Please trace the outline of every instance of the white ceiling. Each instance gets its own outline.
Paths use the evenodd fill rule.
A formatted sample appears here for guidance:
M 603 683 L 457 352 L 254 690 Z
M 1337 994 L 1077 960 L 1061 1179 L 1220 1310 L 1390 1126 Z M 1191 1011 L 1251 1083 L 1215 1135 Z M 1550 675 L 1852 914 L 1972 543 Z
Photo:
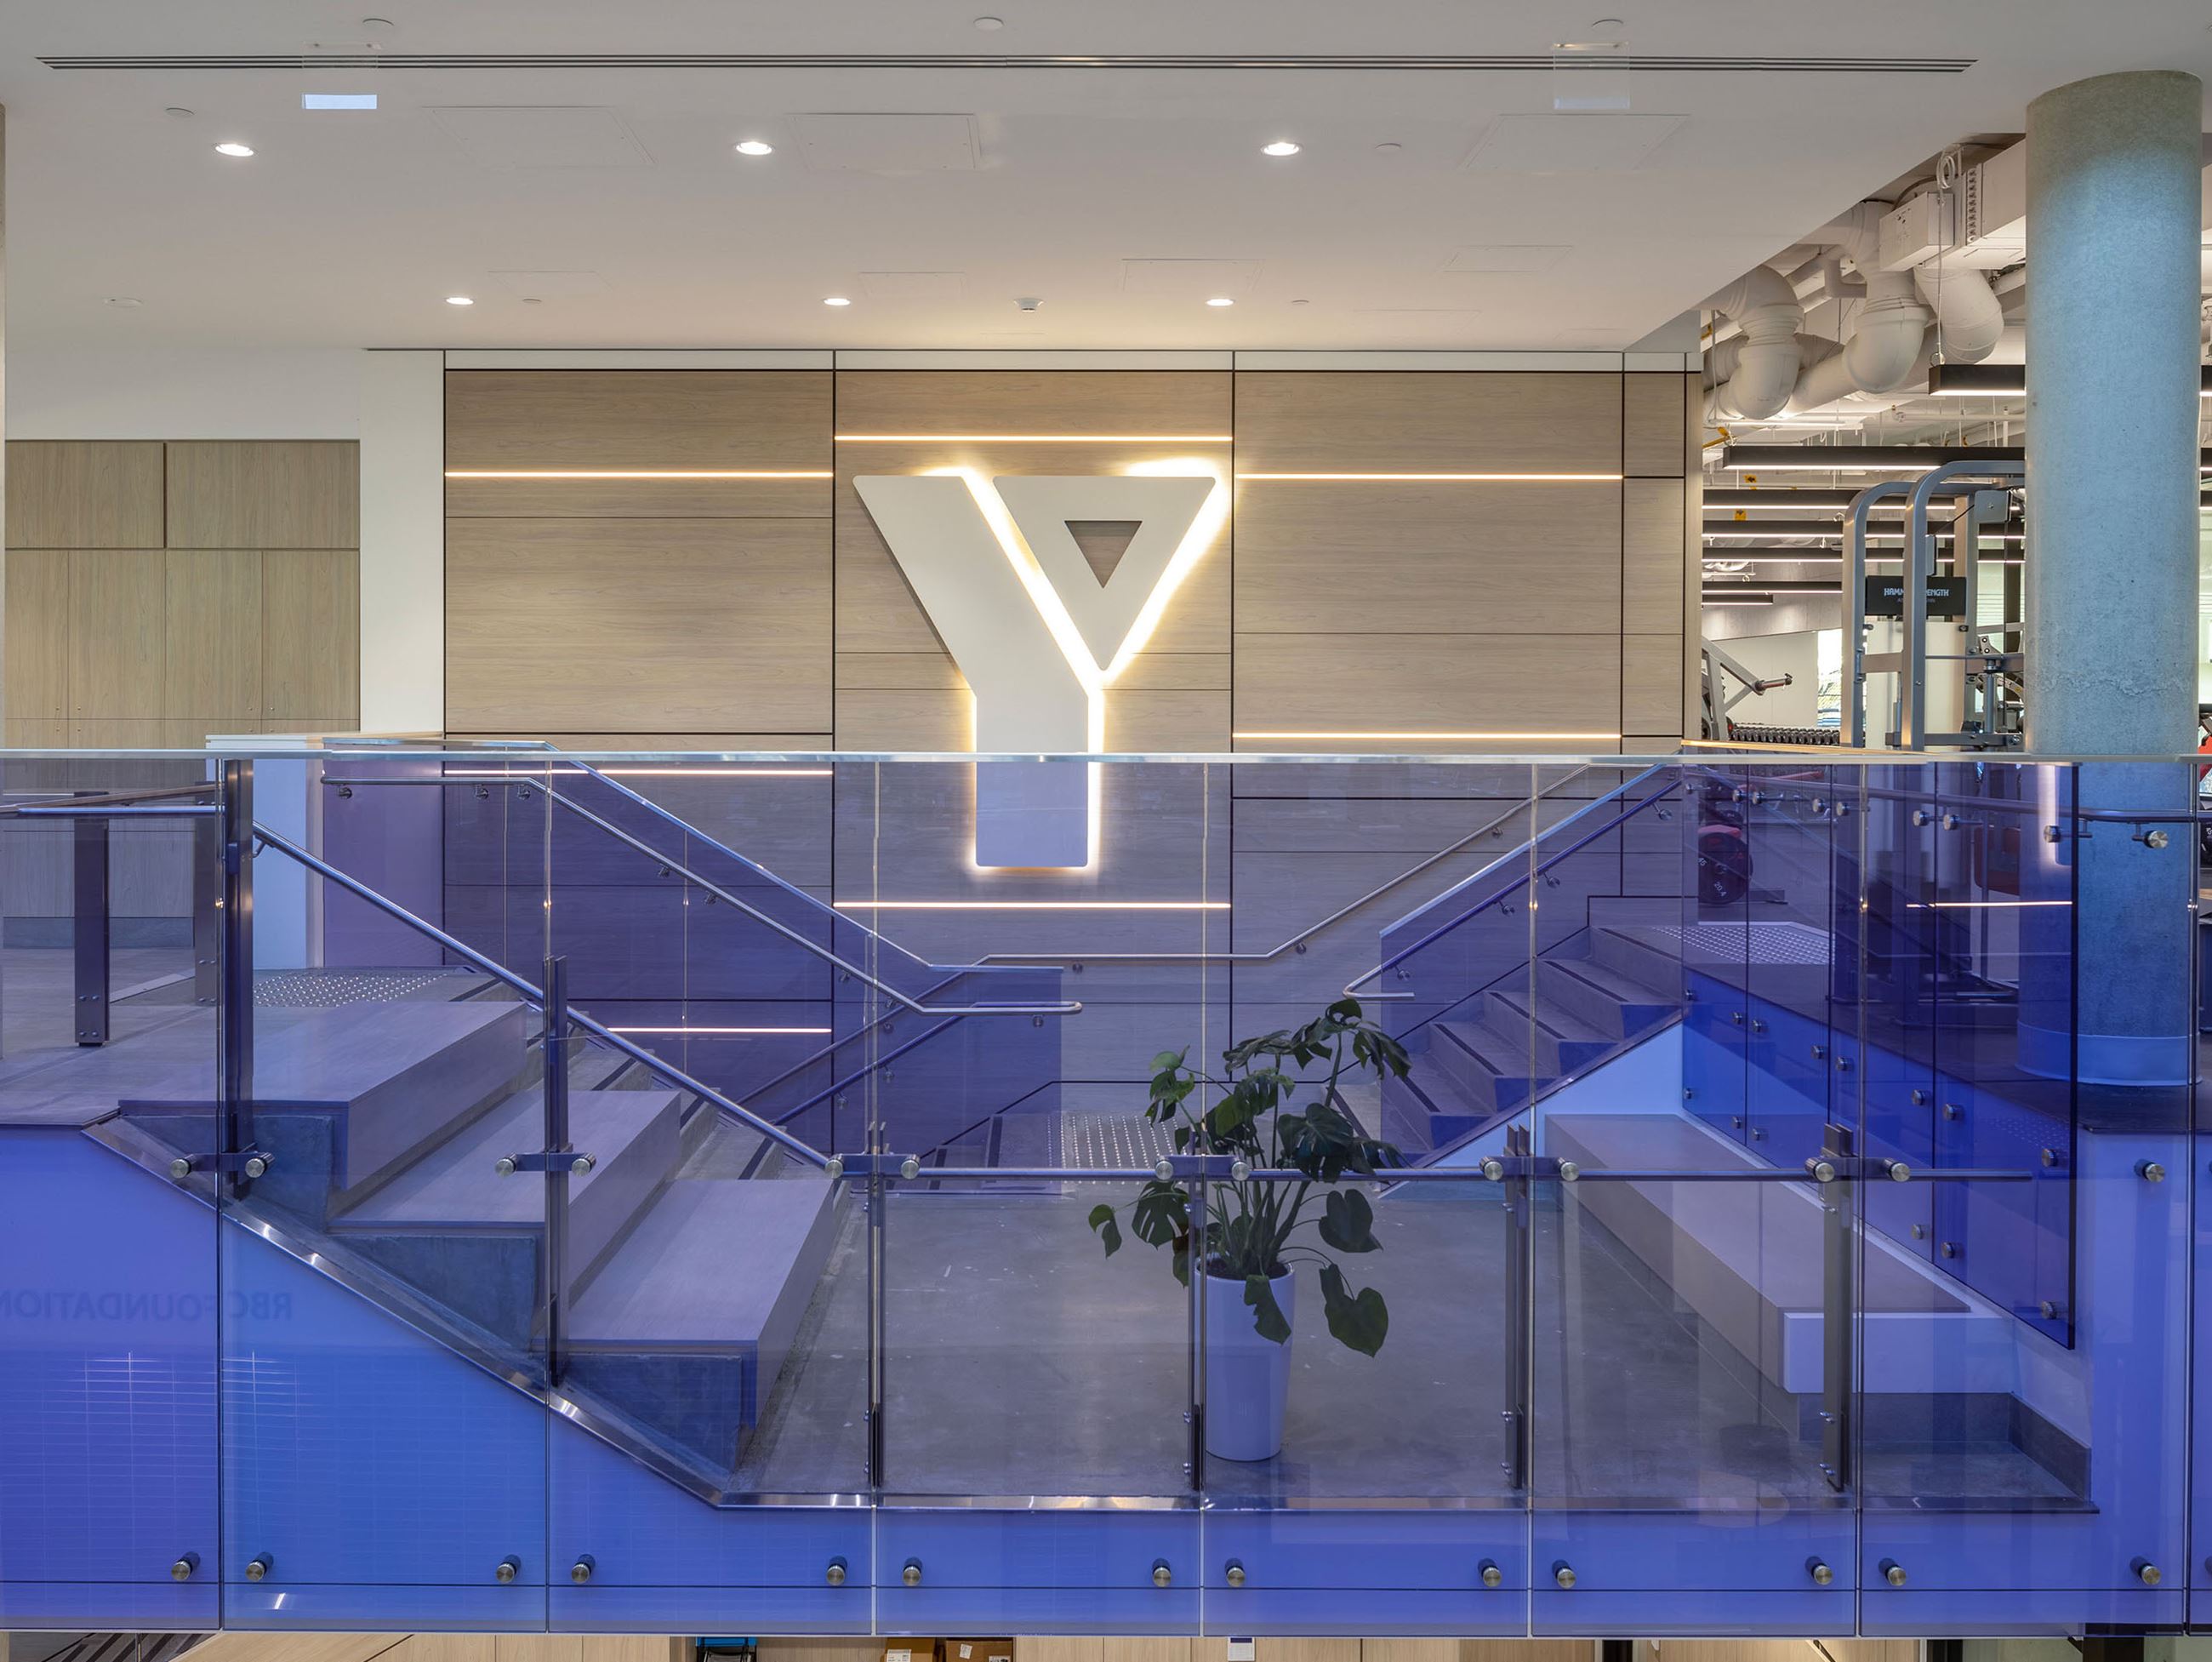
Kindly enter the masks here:
M 2028 99 L 2057 83 L 2114 69 L 2170 66 L 2212 77 L 2212 33 L 2201 0 L 9 0 L 0 15 L 0 96 L 9 107 L 7 309 L 10 341 L 57 348 L 178 345 L 1238 347 L 1624 347 L 1960 135 L 2019 131 Z M 1634 72 L 1632 116 L 1554 114 L 1550 72 L 926 69 L 200 70 L 48 69 L 42 55 L 293 53 L 366 42 L 365 13 L 389 17 L 388 52 L 708 52 L 884 53 L 1532 54 L 1589 34 L 1598 12 L 1620 13 L 1636 54 L 1973 58 L 1963 75 Z M 378 91 L 375 114 L 302 113 L 303 90 Z M 902 144 L 918 171 L 862 171 L 883 144 Z M 902 113 L 963 120 L 859 124 L 805 118 Z M 1261 157 L 1261 143 L 1288 135 L 1305 148 L 1288 161 Z M 757 135 L 777 151 L 750 161 L 732 143 Z M 241 163 L 211 149 L 232 137 L 259 151 Z

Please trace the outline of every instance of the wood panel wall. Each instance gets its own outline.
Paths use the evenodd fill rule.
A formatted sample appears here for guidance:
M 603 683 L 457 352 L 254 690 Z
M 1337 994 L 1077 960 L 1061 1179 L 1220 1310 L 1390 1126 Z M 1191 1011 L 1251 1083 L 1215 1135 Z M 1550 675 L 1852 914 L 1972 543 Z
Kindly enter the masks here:
M 447 377 L 447 729 L 457 734 L 538 734 L 553 728 L 600 740 L 654 733 L 757 736 L 771 748 L 825 749 L 832 730 L 831 379 L 829 371 L 451 371 Z
M 350 730 L 358 721 L 358 447 L 348 441 L 10 441 L 8 445 L 0 739 L 9 747 L 104 749 L 192 748 L 216 733 Z M 172 826 L 119 823 L 113 830 L 112 905 L 119 943 L 175 940 L 189 910 L 188 834 Z M 72 909 L 68 825 L 14 823 L 4 836 L 4 904 L 11 943 L 60 944 Z M 107 762 L 9 764 L 9 788 L 112 788 L 169 782 L 176 764 Z
M 210 733 L 351 728 L 358 713 L 357 448 L 353 443 L 297 441 L 33 441 L 8 444 L 4 672 L 0 711 L 7 746 L 94 748 L 198 746 Z
M 793 748 L 961 750 L 971 742 L 968 691 L 852 486 L 858 474 L 963 466 L 988 473 L 1094 472 L 1188 457 L 1237 474 L 1232 520 L 1107 699 L 1109 750 L 1344 750 L 1346 741 L 1236 738 L 1281 732 L 1498 733 L 1497 740 L 1387 740 L 1370 749 L 1669 749 L 1685 728 L 1697 518 L 1690 378 L 1672 373 L 1048 370 L 458 370 L 447 374 L 447 728 L 455 734 L 755 734 Z M 1592 475 L 1587 478 L 1404 478 L 1404 474 Z M 1115 435 L 1108 442 L 1034 442 L 1072 435 Z M 1285 472 L 1371 477 L 1283 480 Z

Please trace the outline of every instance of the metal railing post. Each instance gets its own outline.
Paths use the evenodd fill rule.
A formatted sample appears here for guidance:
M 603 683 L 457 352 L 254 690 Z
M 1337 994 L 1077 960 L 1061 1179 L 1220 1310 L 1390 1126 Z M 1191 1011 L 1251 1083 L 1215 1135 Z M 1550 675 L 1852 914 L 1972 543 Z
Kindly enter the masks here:
M 1209 1196 L 1206 1179 L 1202 1175 L 1191 1180 L 1188 1196 L 1189 1245 L 1186 1258 L 1188 1293 L 1188 1355 L 1189 1488 L 1194 1494 L 1204 1495 L 1206 1482 L 1206 1453 L 1207 1396 L 1206 1385 L 1207 1264 Z
M 558 1385 L 564 1373 L 564 1315 L 570 1160 L 573 1151 L 569 1118 L 568 1018 L 565 958 L 550 955 L 544 962 L 543 1001 L 543 1067 L 544 1148 L 549 1156 L 544 1170 L 544 1282 L 546 1291 L 545 1343 L 548 1384 Z
M 75 1034 L 77 1044 L 88 1047 L 104 1045 L 110 1037 L 111 908 L 109 822 L 102 818 L 80 818 L 72 822 L 74 869 L 73 934 Z
M 255 1148 L 253 1108 L 254 978 L 252 926 L 253 764 L 250 760 L 234 759 L 220 763 L 221 833 L 221 983 L 217 1039 L 220 1085 L 220 1154 L 238 1154 Z M 231 1174 L 236 1192 L 244 1193 L 252 1181 L 240 1172 Z
M 867 1389 L 867 1474 L 870 1488 L 879 1495 L 885 1487 L 884 1373 L 885 1179 L 877 1166 L 878 1156 L 872 1152 L 866 1193 L 868 1324 Z
M 193 986 L 196 1004 L 216 1007 L 221 1001 L 221 980 L 222 870 L 221 825 L 215 819 L 201 818 L 191 820 L 192 918 Z
M 1530 1177 L 1516 1174 L 1505 1181 L 1503 1204 L 1508 1214 L 1508 1260 L 1504 1277 L 1504 1311 L 1510 1402 L 1502 1413 L 1507 1440 L 1506 1458 L 1500 1463 L 1511 1489 L 1528 1490 L 1533 1441 L 1533 1313 L 1534 1264 L 1532 1238 L 1534 1184 Z M 1508 1155 L 1517 1162 L 1516 1172 L 1524 1171 L 1534 1158 L 1534 1134 L 1526 1125 L 1508 1128 L 1505 1144 Z
M 1852 1227 L 1856 1187 L 1846 1175 L 1856 1150 L 1852 1129 L 1832 1122 L 1826 1127 L 1821 1157 L 1833 1165 L 1839 1176 L 1815 1185 L 1823 1215 L 1822 1275 L 1823 1350 L 1821 1422 L 1822 1472 L 1832 1488 L 1840 1493 L 1848 1493 L 1853 1482 L 1855 1265 L 1856 1232 Z

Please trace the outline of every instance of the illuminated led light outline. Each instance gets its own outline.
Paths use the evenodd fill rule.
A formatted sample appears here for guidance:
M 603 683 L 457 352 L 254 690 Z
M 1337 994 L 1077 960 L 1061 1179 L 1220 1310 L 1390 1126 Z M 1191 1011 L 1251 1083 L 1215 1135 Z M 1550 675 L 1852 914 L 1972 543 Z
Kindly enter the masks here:
M 1620 483 L 1626 478 L 1620 472 L 1239 472 L 1234 476 L 1237 481 L 1312 482 L 1514 482 Z
M 650 479 L 696 480 L 759 480 L 834 479 L 834 472 L 824 470 L 465 470 L 448 469 L 443 476 L 448 479 L 499 480 L 630 480 Z
M 1942 901 L 1929 903 L 1908 903 L 1908 909 L 1923 910 L 1979 909 L 2008 909 L 2070 907 L 2075 904 L 2071 899 L 2044 899 Z
M 669 1036 L 775 1036 L 778 1035 L 825 1036 L 833 1032 L 833 1028 L 823 1026 L 635 1026 L 611 1027 L 609 1031 L 619 1035 Z
M 1231 444 L 1235 441 L 1233 434 L 976 434 L 841 433 L 833 435 L 834 442 L 845 443 L 1183 443 Z
M 1435 732 L 1259 730 L 1231 732 L 1231 740 L 1517 740 L 1617 741 L 1624 736 L 1620 732 L 1573 731 L 1450 731 Z
M 1102 667 L 1084 640 L 1066 604 L 1043 570 L 998 492 L 978 468 L 969 465 L 947 465 L 921 470 L 927 476 L 959 478 L 1086 697 L 1086 748 L 1095 752 L 1105 751 L 1105 691 L 1146 646 L 1176 591 L 1226 524 L 1231 502 L 1224 468 L 1203 458 L 1170 458 L 1136 463 L 1121 470 L 1127 475 L 1152 477 L 1206 477 L 1214 484 L 1110 662 Z M 1099 862 L 1103 823 L 1102 764 L 1090 762 L 1086 783 L 1086 858 L 1079 871 L 1096 870 Z M 971 734 L 975 707 L 970 695 Z
M 449 770 L 441 776 L 450 778 L 534 780 L 550 773 L 580 776 L 592 770 L 608 777 L 832 777 L 836 770 L 831 768 L 694 768 L 675 767 L 603 768 L 590 770 L 574 766 L 532 770 L 525 763 L 509 770 Z
M 892 900 L 839 900 L 831 902 L 836 909 L 852 910 L 937 910 L 1228 911 L 1233 904 L 1224 901 L 1177 901 Z

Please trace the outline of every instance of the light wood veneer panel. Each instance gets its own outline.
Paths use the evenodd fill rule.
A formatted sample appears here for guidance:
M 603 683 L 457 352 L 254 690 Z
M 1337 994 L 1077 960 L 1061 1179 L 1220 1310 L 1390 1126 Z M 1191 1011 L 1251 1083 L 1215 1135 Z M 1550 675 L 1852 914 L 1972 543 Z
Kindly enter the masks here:
M 841 691 L 836 698 L 836 748 L 866 752 L 965 752 L 974 748 L 974 699 L 964 689 L 958 691 L 891 690 Z
M 847 370 L 837 376 L 837 430 L 843 434 L 1076 434 L 1225 435 L 1231 432 L 1231 377 L 1228 371 L 1067 371 L 1060 370 L 908 371 Z
M 1016 1662 L 1103 1662 L 1103 1638 L 1055 1635 L 1021 1636 L 1015 1638 Z M 782 1658 L 772 1659 L 763 1656 L 760 1662 L 784 1662 Z
M 4 714 L 11 729 L 9 743 L 28 742 L 12 736 L 16 723 L 65 721 L 70 709 L 71 552 L 58 550 L 10 549 L 5 555 L 5 605 Z
M 893 653 L 840 653 L 836 655 L 836 684 L 840 692 L 849 691 L 921 691 L 936 692 L 967 691 L 967 683 L 948 653 L 916 651 Z
M 1684 483 L 1675 479 L 1632 478 L 1625 483 L 1622 508 L 1623 619 L 1628 631 L 1677 630 L 1683 612 L 1685 593 L 1697 569 L 1685 540 Z
M 1109 691 L 1105 710 L 1105 745 L 1109 753 L 1224 753 L 1230 750 L 1230 694 L 1219 691 L 1121 690 Z
M 1239 731 L 1543 732 L 1614 733 L 1620 731 L 1620 636 L 1611 633 L 1472 636 L 1346 633 L 1240 636 L 1235 664 L 1235 728 Z M 1602 738 L 1550 741 L 1515 740 L 1375 742 L 1368 748 L 1458 752 L 1505 748 L 1611 748 Z M 1239 740 L 1239 749 L 1275 751 L 1358 749 L 1358 742 Z
M 164 542 L 164 447 L 158 441 L 15 441 L 6 445 L 7 477 L 5 540 L 9 548 L 159 548 Z
M 354 551 L 271 550 L 262 555 L 263 638 L 261 645 L 262 714 L 272 724 L 335 720 L 343 727 L 359 721 L 359 555 Z
M 1623 434 L 1623 472 L 1631 477 L 1682 477 L 1686 468 L 1686 434 L 1689 419 L 1688 397 L 1692 379 L 1684 374 L 1644 372 L 1624 376 Z
M 374 1662 L 374 1659 L 388 1656 L 411 1642 L 405 1635 L 389 1634 L 350 1634 L 228 1630 L 210 1635 L 192 1648 L 209 1662 Z
M 191 441 L 167 445 L 168 545 L 173 549 L 356 548 L 359 543 L 358 446 L 351 441 Z
M 172 550 L 166 554 L 166 683 L 161 702 L 143 712 L 208 721 L 217 728 L 237 721 L 258 721 L 264 714 L 262 686 L 263 630 L 262 555 L 257 551 Z
M 1685 669 L 1682 636 L 1678 634 L 1652 635 L 1633 634 L 1622 637 L 1622 731 L 1641 736 L 1680 735 L 1683 715 Z
M 165 554 L 159 551 L 86 550 L 75 552 L 70 557 L 70 715 L 75 720 L 143 717 L 161 712 L 165 693 L 166 605 Z
M 1576 372 L 1387 372 L 1256 371 L 1237 374 L 1237 463 L 1240 474 L 1266 472 L 1620 472 L 1621 458 L 1621 377 Z
M 447 553 L 447 725 L 457 731 L 561 729 L 574 733 L 733 729 L 819 732 L 830 726 L 830 551 L 824 523 L 815 520 L 449 520 Z
M 1408 633 L 1473 633 L 1616 630 L 1620 618 L 1621 486 L 1616 484 L 1351 483 L 1257 480 L 1240 484 L 1237 500 L 1236 629 L 1238 634 L 1372 629 L 1379 615 Z
M 817 479 L 459 479 L 447 481 L 447 511 L 453 516 L 826 517 L 831 508 L 831 380 L 829 370 L 450 371 L 446 378 L 446 466 L 456 471 L 613 471 L 818 472 Z

